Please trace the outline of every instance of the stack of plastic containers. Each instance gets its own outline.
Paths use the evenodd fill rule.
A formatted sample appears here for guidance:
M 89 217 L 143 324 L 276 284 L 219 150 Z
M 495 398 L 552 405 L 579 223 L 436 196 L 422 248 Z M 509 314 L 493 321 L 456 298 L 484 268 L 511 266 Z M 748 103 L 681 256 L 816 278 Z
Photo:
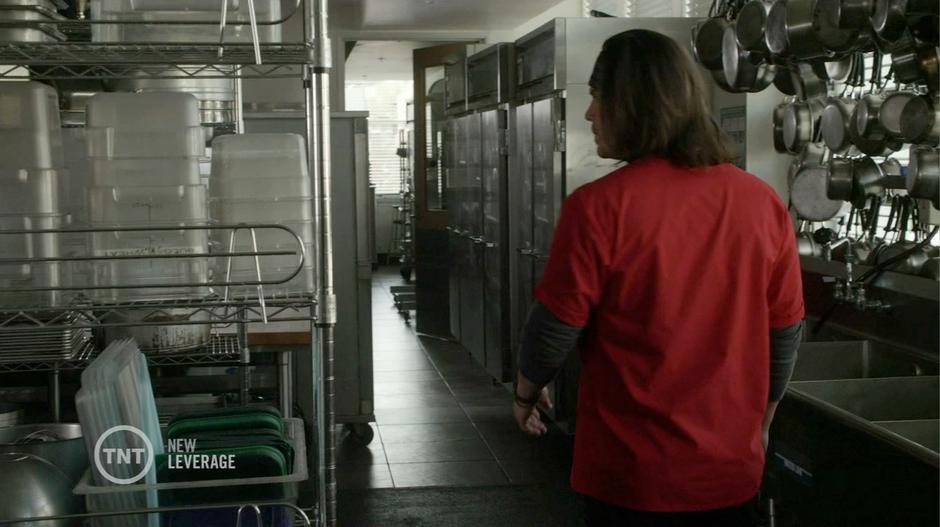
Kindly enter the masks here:
M 60 201 L 68 192 L 66 176 L 63 171 L 62 141 L 56 91 L 47 85 L 34 82 L 0 82 L 0 197 L 0 230 L 37 230 L 60 229 L 66 226 L 66 216 Z M 0 264 L 0 296 L 4 303 L 53 304 L 62 299 L 57 292 L 11 293 L 11 288 L 61 287 L 61 267 L 59 263 Z M 59 256 L 60 238 L 56 233 L 26 234 L 0 235 L 0 251 L 4 258 L 50 258 Z
M 216 0 L 99 0 L 92 3 L 91 18 L 96 21 L 119 20 L 125 21 L 158 22 L 164 24 L 96 24 L 92 26 L 92 40 L 96 42 L 163 42 L 210 43 L 219 41 L 218 26 L 189 24 L 185 22 L 219 22 L 221 18 L 220 2 Z M 228 0 L 226 17 L 225 42 L 252 43 L 251 28 L 246 23 L 250 21 L 249 3 L 254 2 L 259 41 L 263 43 L 275 43 L 280 41 L 282 24 L 265 24 L 282 21 L 281 0 Z M 293 10 L 294 2 L 289 2 Z
M 57 13 L 57 9 L 63 9 L 67 7 L 66 3 L 59 0 L 0 0 L 0 22 L 49 22 L 49 24 L 41 24 L 37 26 L 27 27 L 4 26 L 0 28 L 0 41 L 21 42 L 55 42 L 65 40 L 66 36 L 56 29 L 54 22 L 65 19 Z
M 286 283 L 264 286 L 265 294 L 280 295 L 312 291 L 313 281 L 312 243 L 313 239 L 311 184 L 308 174 L 305 143 L 302 136 L 295 134 L 244 134 L 221 136 L 213 141 L 212 171 L 210 181 L 212 219 L 221 224 L 278 224 L 288 228 L 302 238 L 305 255 L 303 267 L 295 277 Z M 258 251 L 287 251 L 298 252 L 301 248 L 294 237 L 282 229 L 256 229 Z M 261 279 L 267 281 L 284 279 L 297 269 L 298 257 L 294 255 L 259 257 Z M 219 231 L 213 242 L 214 251 L 230 252 L 253 251 L 252 240 L 248 229 L 236 230 L 234 247 L 230 247 L 230 231 Z M 250 282 L 258 280 L 255 259 L 251 257 L 232 257 L 230 282 Z M 225 280 L 228 272 L 229 257 L 216 258 L 213 276 L 216 282 Z M 255 288 L 240 288 L 240 292 L 251 294 Z
M 150 456 L 156 457 L 164 452 L 158 416 L 146 359 L 131 339 L 112 342 L 81 374 L 81 387 L 74 398 L 91 466 L 92 479 L 100 486 L 120 486 L 120 479 L 131 480 L 144 471 Z M 117 491 L 113 493 L 105 493 L 88 496 L 87 504 L 90 511 L 107 511 L 128 510 L 159 506 L 156 490 L 125 492 Z M 106 527 L 114 526 L 159 527 L 159 517 L 136 515 L 95 519 L 91 525 Z M 143 449 L 144 455 L 120 461 L 115 452 L 126 452 L 128 449 Z M 135 483 L 157 483 L 155 465 L 151 464 L 144 477 Z M 131 427 L 147 438 L 149 445 L 133 430 L 115 430 L 118 426 Z M 100 439 L 100 448 L 95 448 Z
M 196 100 L 192 95 L 180 93 L 102 93 L 88 101 L 86 134 L 89 158 L 91 185 L 88 190 L 88 213 L 90 225 L 97 229 L 196 226 L 205 226 L 208 221 L 205 186 L 201 184 L 198 159 L 206 153 Z M 205 287 L 189 285 L 205 283 L 208 277 L 208 262 L 204 257 L 162 259 L 112 260 L 96 264 L 94 279 L 97 285 L 160 285 L 160 288 L 102 289 L 96 293 L 99 300 L 118 301 L 164 298 L 202 297 L 208 292 Z M 91 249 L 95 256 L 186 254 L 206 253 L 208 248 L 207 230 L 170 230 L 117 231 L 92 234 Z

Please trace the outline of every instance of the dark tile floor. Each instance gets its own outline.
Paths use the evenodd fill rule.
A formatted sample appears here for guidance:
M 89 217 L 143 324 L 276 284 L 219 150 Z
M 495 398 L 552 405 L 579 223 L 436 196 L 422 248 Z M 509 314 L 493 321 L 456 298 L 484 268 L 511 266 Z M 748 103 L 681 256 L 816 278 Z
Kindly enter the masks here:
M 389 287 L 402 284 L 396 268 L 385 268 L 376 273 L 373 282 L 373 325 L 376 433 L 372 443 L 364 448 L 346 440 L 344 432 L 338 431 L 337 480 L 342 499 L 342 490 L 429 487 L 473 487 L 530 484 L 566 485 L 570 463 L 570 441 L 556 429 L 544 438 L 527 437 L 518 430 L 511 416 L 512 395 L 508 388 L 494 382 L 460 345 L 416 334 L 395 309 Z

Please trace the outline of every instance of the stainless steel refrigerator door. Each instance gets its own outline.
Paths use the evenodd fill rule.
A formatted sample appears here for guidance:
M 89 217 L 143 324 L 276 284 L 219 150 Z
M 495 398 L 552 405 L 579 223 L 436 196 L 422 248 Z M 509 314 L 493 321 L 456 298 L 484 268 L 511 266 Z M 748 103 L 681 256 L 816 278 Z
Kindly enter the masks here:
M 533 281 L 537 284 L 541 278 L 550 248 L 557 217 L 564 194 L 562 176 L 564 172 L 564 163 L 563 152 L 559 152 L 559 135 L 563 125 L 563 99 L 557 96 L 536 101 L 532 104 L 532 128 L 533 132 L 532 147 L 532 181 L 533 239 L 534 261 Z
M 532 256 L 534 248 L 533 231 L 533 188 L 532 184 L 533 158 L 532 154 L 533 142 L 533 130 L 532 126 L 533 104 L 523 104 L 513 108 L 514 122 L 512 152 L 511 156 L 513 169 L 512 174 L 514 188 L 513 205 L 513 224 L 510 228 L 514 231 L 515 242 L 511 256 L 515 261 L 515 275 L 513 279 L 513 323 L 510 341 L 517 342 L 532 302 L 533 274 L 533 260 Z
M 481 198 L 482 188 L 481 155 L 481 139 L 480 114 L 469 114 L 461 119 L 465 139 L 462 143 L 465 149 L 465 162 L 463 204 L 466 235 L 465 252 L 465 268 L 461 274 L 462 280 L 460 284 L 461 304 L 461 342 L 481 365 L 486 365 L 485 349 L 484 276 L 484 244 L 482 236 L 483 224 Z
M 447 175 L 447 186 L 446 190 L 449 215 L 448 235 L 449 269 L 449 325 L 451 333 L 455 338 L 460 339 L 460 280 L 462 261 L 458 240 L 460 239 L 461 211 L 460 204 L 461 200 L 460 189 L 463 171 L 458 162 L 458 147 L 459 133 L 458 119 L 452 118 L 446 121 L 444 127 L 444 164 Z
M 507 174 L 508 152 L 506 148 L 506 111 L 495 109 L 481 113 L 482 151 L 483 225 L 485 293 L 485 342 L 487 371 L 497 380 L 508 381 L 510 360 L 508 274 L 508 227 Z

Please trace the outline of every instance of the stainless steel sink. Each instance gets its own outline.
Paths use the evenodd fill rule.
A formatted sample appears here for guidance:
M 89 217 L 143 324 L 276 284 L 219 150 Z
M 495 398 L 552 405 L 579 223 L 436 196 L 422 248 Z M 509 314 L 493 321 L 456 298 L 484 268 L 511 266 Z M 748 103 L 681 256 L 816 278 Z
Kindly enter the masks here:
M 872 349 L 868 341 L 847 341 L 845 342 L 806 342 L 801 345 L 793 375 L 791 380 L 800 381 L 844 379 L 854 379 L 927 375 L 936 375 L 938 365 L 924 362 L 898 354 Z
M 868 421 L 889 421 L 935 419 L 940 418 L 940 403 L 937 396 L 940 385 L 940 376 L 917 376 L 862 379 L 843 379 L 819 381 L 800 381 L 789 384 L 792 390 L 809 396 L 817 400 L 850 413 Z
M 821 409 L 838 421 L 885 441 L 923 461 L 940 468 L 940 448 L 937 423 L 940 418 L 940 403 L 937 396 L 940 385 L 940 376 L 927 376 L 896 377 L 790 382 L 788 396 L 805 401 Z
M 874 424 L 913 442 L 919 444 L 936 452 L 940 452 L 940 420 L 936 419 L 928 420 L 888 421 L 874 422 Z

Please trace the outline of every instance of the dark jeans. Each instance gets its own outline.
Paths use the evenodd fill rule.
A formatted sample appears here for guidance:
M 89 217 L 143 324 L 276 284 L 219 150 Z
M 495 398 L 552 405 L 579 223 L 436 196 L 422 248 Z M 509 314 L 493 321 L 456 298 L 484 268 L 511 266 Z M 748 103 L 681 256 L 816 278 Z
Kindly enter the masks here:
M 758 501 L 756 497 L 741 505 L 729 508 L 704 511 L 671 513 L 639 511 L 620 507 L 588 497 L 584 497 L 585 507 L 585 521 L 587 527 L 604 527 L 608 526 L 627 527 L 754 527 L 758 525 Z

